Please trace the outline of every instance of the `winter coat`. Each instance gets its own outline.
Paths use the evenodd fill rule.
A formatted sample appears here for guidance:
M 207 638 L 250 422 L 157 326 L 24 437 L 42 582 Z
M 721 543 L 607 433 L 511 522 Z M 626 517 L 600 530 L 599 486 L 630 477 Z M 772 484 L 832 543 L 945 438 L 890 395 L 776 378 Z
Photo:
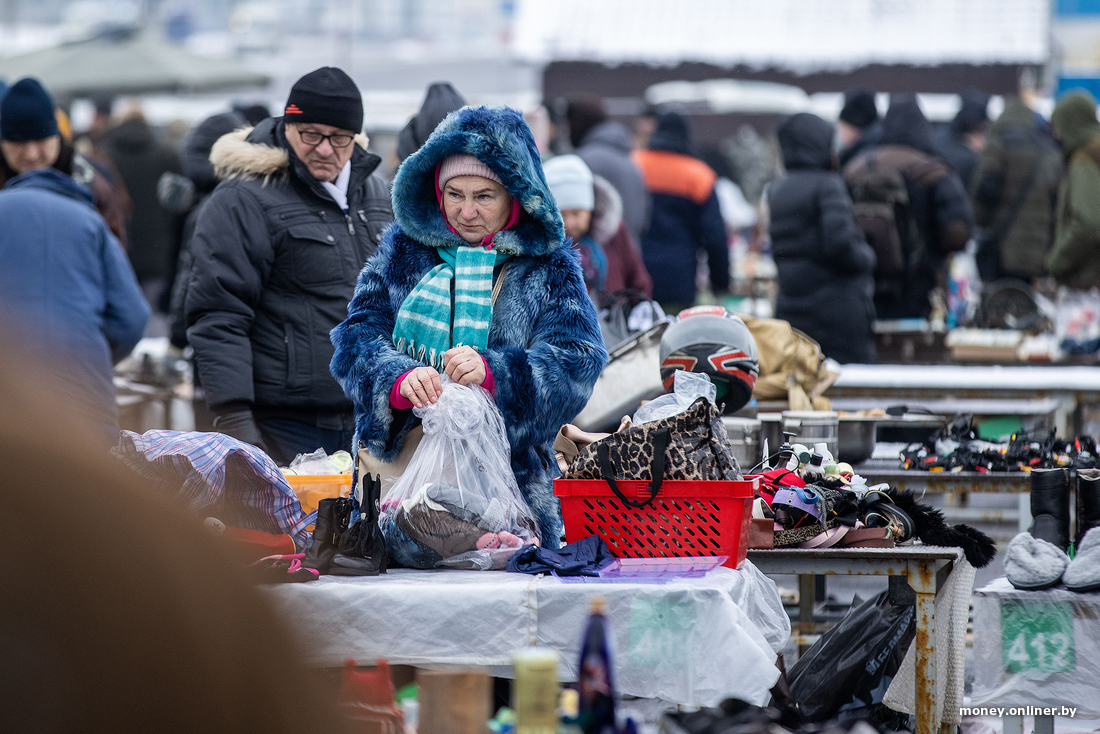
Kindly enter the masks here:
M 597 124 L 586 132 L 576 153 L 596 176 L 600 176 L 609 181 L 622 198 L 622 217 L 635 242 L 641 242 L 648 220 L 650 204 L 650 198 L 640 171 L 631 159 L 632 144 L 629 132 L 622 124 L 612 121 L 606 121 Z
M 952 125 L 945 125 L 935 132 L 934 138 L 937 154 L 946 161 L 957 174 L 965 187 L 969 189 L 978 161 L 979 155 L 967 145 L 965 136 Z
M 1039 130 L 1034 113 L 1017 97 L 1009 97 L 1002 116 L 991 127 L 985 148 L 980 157 L 970 190 L 976 224 L 984 229 L 990 241 L 993 277 L 1013 276 L 1027 281 L 1044 273 L 1046 256 L 1051 244 L 1054 205 L 1062 172 L 1061 156 L 1052 141 Z
M 1055 239 L 1047 259 L 1047 264 L 1051 274 L 1060 283 L 1076 288 L 1088 288 L 1100 285 L 1100 159 L 1094 156 L 1100 156 L 1100 125 L 1096 118 L 1096 102 L 1087 94 L 1069 94 L 1059 102 L 1052 115 L 1051 124 L 1063 144 L 1068 169 L 1060 185 L 1055 216 Z
M 234 131 L 249 126 L 242 113 L 232 111 L 211 116 L 199 124 L 185 139 L 181 152 L 181 168 L 184 176 L 190 179 L 195 189 L 195 201 L 185 218 L 181 232 L 180 248 L 171 292 L 169 309 L 170 327 L 170 337 L 173 345 L 181 349 L 187 346 L 186 331 L 187 326 L 185 310 L 186 294 L 193 262 L 191 243 L 201 209 L 219 182 L 209 158 L 212 147 L 221 137 Z
M 518 224 L 495 235 L 496 248 L 513 254 L 496 275 L 504 278 L 494 310 L 484 357 L 495 381 L 495 402 L 502 412 L 511 449 L 511 465 L 523 495 L 533 511 L 543 546 L 556 549 L 563 529 L 559 506 L 552 493 L 551 477 L 558 475 L 552 444 L 556 432 L 582 410 L 607 359 L 593 305 L 586 292 L 577 252 L 565 246 L 562 220 L 543 176 L 538 150 L 520 113 L 504 107 L 466 107 L 448 116 L 419 151 L 403 162 L 392 187 L 396 223 L 387 230 L 381 246 L 362 272 L 345 321 L 333 331 L 332 372 L 356 406 L 356 440 L 374 456 L 388 462 L 398 455 L 407 432 L 418 423 L 411 411 L 390 408 L 390 391 L 398 378 L 421 363 L 395 349 L 391 340 L 397 311 L 421 278 L 441 261 L 436 248 L 466 244 L 447 227 L 436 197 L 435 168 L 444 157 L 461 153 L 474 154 L 499 176 L 507 190 L 524 208 Z
M 397 137 L 396 150 L 398 161 L 402 162 L 423 145 L 439 123 L 450 113 L 466 105 L 465 100 L 449 82 L 430 84 L 420 109 L 400 132 Z
M 697 250 L 707 252 L 712 289 L 717 296 L 728 292 L 730 277 L 727 235 L 715 189 L 716 175 L 706 164 L 689 154 L 690 142 L 685 120 L 674 113 L 666 113 L 652 137 L 649 149 L 634 152 L 634 160 L 641 170 L 646 187 L 651 195 L 651 212 L 649 224 L 641 242 L 643 260 L 653 280 L 653 298 L 661 303 L 675 306 L 692 305 L 696 297 Z
M 595 202 L 588 234 L 602 248 L 607 260 L 607 271 L 604 286 L 604 293 L 611 294 L 621 290 L 628 289 L 640 291 L 649 299 L 652 295 L 652 281 L 646 269 L 639 249 L 622 215 L 623 205 L 618 192 L 610 182 L 599 175 L 594 175 Z
M 157 141 L 150 126 L 142 118 L 132 118 L 122 122 L 107 133 L 104 149 L 120 173 L 133 204 L 133 213 L 129 228 L 128 255 L 140 281 L 169 277 L 174 269 L 174 262 L 178 252 L 180 222 L 177 215 L 164 209 L 157 196 L 158 181 L 165 172 L 180 173 L 180 161 L 175 151 Z
M 896 162 L 901 166 L 910 202 L 909 208 L 922 242 L 921 251 L 909 265 L 909 272 L 893 294 L 878 287 L 875 302 L 877 318 L 882 319 L 927 318 L 931 311 L 929 296 L 933 288 L 946 278 L 948 254 L 964 249 L 971 236 L 973 217 L 966 192 L 957 174 L 938 161 L 931 129 L 914 98 L 893 101 L 884 121 L 880 145 L 857 156 L 844 168 L 844 178 L 849 181 L 853 172 L 873 156 L 881 162 Z M 913 176 L 914 171 L 922 171 L 929 175 Z
M 344 319 L 359 270 L 374 252 L 392 216 L 386 184 L 373 173 L 381 159 L 357 145 L 352 155 L 348 192 L 349 214 L 345 213 L 290 149 L 281 119 L 269 118 L 255 127 L 228 134 L 215 143 L 210 156 L 217 176 L 223 179 L 201 210 L 192 242 L 194 261 L 186 298 L 187 333 L 210 408 L 221 413 L 252 406 L 256 417 L 286 418 L 334 429 L 333 419 L 350 428 L 352 405 L 327 369 L 333 353 L 328 332 Z
M 842 178 L 832 168 L 832 126 L 816 116 L 804 113 L 791 116 L 779 127 L 778 136 L 786 172 L 769 187 L 771 249 L 778 271 L 779 290 L 775 314 L 819 343 L 824 354 L 842 363 L 875 361 L 873 326 L 875 312 L 873 303 L 875 254 L 855 221 L 852 204 Z
M 878 145 L 881 140 L 882 130 L 882 126 L 880 122 L 875 122 L 863 130 L 859 138 L 847 147 L 840 151 L 839 156 L 839 167 L 842 171 L 846 165 L 853 159 L 862 153 L 871 149 Z
M 94 200 L 94 205 L 124 249 L 127 245 L 126 216 L 128 197 L 113 184 L 107 175 L 97 169 L 101 164 L 75 152 L 72 144 L 62 139 L 58 160 L 53 164 L 53 168 L 73 178 L 92 192 Z M 0 190 L 17 175 L 0 154 Z
M 43 364 L 62 365 L 61 389 L 73 406 L 104 427 L 104 434 L 117 438 L 118 417 L 113 379 L 113 364 L 130 353 L 141 337 L 150 312 L 125 253 L 94 207 L 92 192 L 55 168 L 33 171 L 12 179 L 0 194 L 0 298 L 0 310 L 12 319 L 12 325 L 25 327 L 34 345 L 44 353 L 54 352 L 53 358 L 41 360 Z M 57 359 L 57 350 L 66 356 Z

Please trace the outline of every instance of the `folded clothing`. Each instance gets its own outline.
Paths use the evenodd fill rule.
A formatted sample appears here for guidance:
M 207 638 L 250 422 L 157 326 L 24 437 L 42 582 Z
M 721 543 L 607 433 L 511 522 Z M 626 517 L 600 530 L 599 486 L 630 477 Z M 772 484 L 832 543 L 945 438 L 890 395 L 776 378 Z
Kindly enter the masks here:
M 603 539 L 598 536 L 591 536 L 554 550 L 534 545 L 526 545 L 510 557 L 507 564 L 507 571 L 512 572 L 534 574 L 555 572 L 561 576 L 598 576 L 599 571 L 614 561 L 614 557 Z
M 474 525 L 464 521 L 447 511 L 432 509 L 424 504 L 415 504 L 407 508 L 403 507 L 394 515 L 394 521 L 398 527 L 414 540 L 432 549 L 443 559 L 477 549 L 477 541 L 486 532 Z

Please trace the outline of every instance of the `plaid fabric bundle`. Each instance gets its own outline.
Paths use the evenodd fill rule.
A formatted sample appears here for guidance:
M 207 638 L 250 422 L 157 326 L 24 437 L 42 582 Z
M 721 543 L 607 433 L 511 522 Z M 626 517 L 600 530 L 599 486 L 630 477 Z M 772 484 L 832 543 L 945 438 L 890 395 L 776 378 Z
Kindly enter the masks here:
M 459 246 L 437 250 L 444 261 L 427 273 L 404 300 L 397 315 L 392 340 L 396 349 L 442 372 L 444 354 L 454 346 L 472 346 L 480 352 L 486 349 L 492 314 L 492 283 L 494 267 L 510 256 L 486 248 Z M 453 324 L 452 319 L 452 279 L 454 283 L 453 294 Z
M 174 494 L 176 501 L 193 514 L 211 513 L 230 526 L 292 536 L 297 549 L 304 550 L 310 543 L 311 535 L 305 528 L 316 521 L 316 512 L 305 514 L 297 497 L 271 458 L 257 447 L 218 433 L 184 432 L 165 430 L 152 430 L 140 435 L 129 431 L 121 431 L 119 445 L 110 452 L 139 475 L 154 482 L 162 489 Z

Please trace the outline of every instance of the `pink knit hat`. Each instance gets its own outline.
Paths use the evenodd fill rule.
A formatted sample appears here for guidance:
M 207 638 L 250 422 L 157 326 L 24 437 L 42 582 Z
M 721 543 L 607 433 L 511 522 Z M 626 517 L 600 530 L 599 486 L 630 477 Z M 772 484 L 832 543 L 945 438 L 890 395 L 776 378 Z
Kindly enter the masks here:
M 456 177 L 470 175 L 479 176 L 503 185 L 500 179 L 488 166 L 473 155 L 466 154 L 451 155 L 443 160 L 440 166 L 438 176 L 438 186 L 441 191 L 449 179 Z

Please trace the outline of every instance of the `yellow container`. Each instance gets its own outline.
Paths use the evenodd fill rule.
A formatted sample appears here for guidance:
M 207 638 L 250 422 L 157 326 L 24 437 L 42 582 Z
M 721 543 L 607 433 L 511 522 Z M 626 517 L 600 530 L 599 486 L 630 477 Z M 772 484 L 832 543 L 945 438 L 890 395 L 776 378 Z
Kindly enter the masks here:
M 351 491 L 352 477 L 352 473 L 326 475 L 283 475 L 298 497 L 302 507 L 303 512 L 307 514 L 316 510 L 321 499 L 339 497 L 348 497 Z

